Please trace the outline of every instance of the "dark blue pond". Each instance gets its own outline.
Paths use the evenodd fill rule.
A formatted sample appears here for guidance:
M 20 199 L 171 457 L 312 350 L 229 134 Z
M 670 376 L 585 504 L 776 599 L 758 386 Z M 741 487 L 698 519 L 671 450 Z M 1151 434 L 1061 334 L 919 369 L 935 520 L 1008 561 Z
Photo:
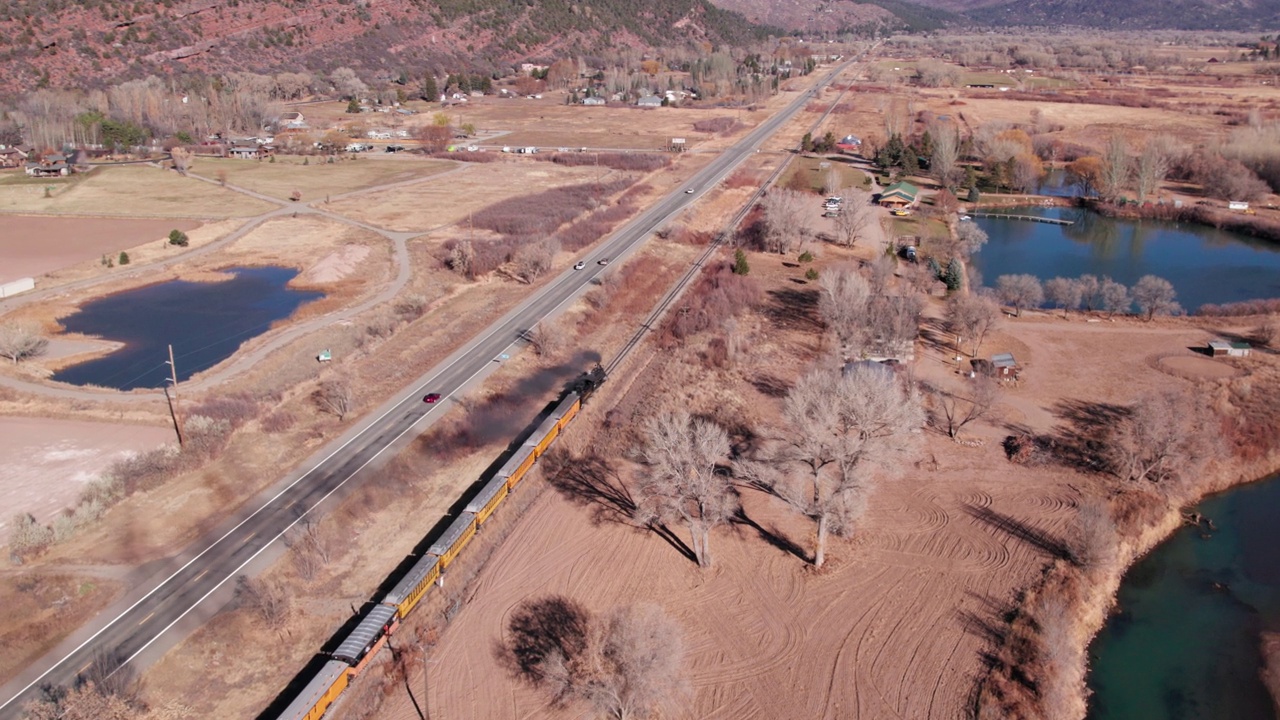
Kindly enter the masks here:
M 1008 213 L 1074 220 L 1074 225 L 1064 226 L 1027 221 L 984 217 L 974 219 L 989 235 L 988 245 L 972 257 L 986 284 L 992 286 L 999 275 L 1028 273 L 1043 279 L 1090 274 L 1109 277 L 1131 287 L 1142 275 L 1153 274 L 1171 281 L 1184 308 L 1190 312 L 1207 303 L 1224 303 L 1260 298 L 1280 297 L 1280 243 L 1274 243 L 1205 226 L 1156 221 L 1111 219 L 1083 209 L 1030 207 L 1010 209 Z
M 233 354 L 247 340 L 266 331 L 273 322 L 288 317 L 302 304 L 321 297 L 322 293 L 291 290 L 285 285 L 298 274 L 295 269 L 278 267 L 228 268 L 234 277 L 226 281 L 209 283 L 175 280 L 112 295 L 87 304 L 61 321 L 66 330 L 124 343 L 124 347 L 108 355 L 66 368 L 53 376 L 53 380 L 80 385 L 90 384 L 123 390 L 162 387 L 169 374 L 167 345 L 173 345 L 179 381 L 213 366 Z
M 1258 675 L 1261 663 L 1259 632 L 1280 630 L 1280 522 L 1280 476 L 1213 497 L 1198 508 L 1219 528 L 1207 539 L 1197 529 L 1186 526 L 1129 570 L 1119 591 L 1119 609 L 1090 648 L 1091 720 L 1276 720 L 1273 703 Z

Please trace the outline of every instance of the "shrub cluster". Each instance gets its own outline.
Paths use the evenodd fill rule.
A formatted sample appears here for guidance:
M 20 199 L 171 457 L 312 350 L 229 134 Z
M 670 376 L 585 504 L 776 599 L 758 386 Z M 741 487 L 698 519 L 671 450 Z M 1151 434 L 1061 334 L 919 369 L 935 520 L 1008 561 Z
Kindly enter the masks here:
M 728 319 L 757 306 L 761 298 L 761 291 L 756 281 L 748 276 L 735 274 L 730 264 L 724 263 L 710 266 L 704 271 L 699 281 L 686 294 L 681 304 L 669 314 L 661 332 L 659 343 L 663 348 L 670 348 L 680 344 L 686 339 L 701 332 L 721 326 Z
M 506 199 L 482 209 L 473 216 L 472 221 L 475 227 L 512 237 L 549 235 L 562 225 L 599 204 L 599 199 L 623 190 L 630 182 L 624 178 L 605 183 L 589 183 L 559 187 L 528 195 L 517 196 Z
M 570 167 L 591 166 L 597 165 L 616 170 L 649 172 L 669 166 L 671 162 L 670 156 L 653 153 L 555 153 L 550 155 L 534 156 L 547 159 L 554 163 Z
M 732 117 L 718 117 L 693 122 L 693 131 L 707 133 L 726 133 L 731 131 L 736 128 L 738 124 L 736 119 Z

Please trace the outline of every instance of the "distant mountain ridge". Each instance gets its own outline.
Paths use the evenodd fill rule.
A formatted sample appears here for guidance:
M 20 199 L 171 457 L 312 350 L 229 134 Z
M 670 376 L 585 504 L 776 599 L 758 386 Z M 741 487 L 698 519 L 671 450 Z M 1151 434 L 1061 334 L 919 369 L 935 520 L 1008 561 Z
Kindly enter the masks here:
M 366 76 L 394 75 L 401 71 L 486 71 L 524 60 L 551 59 L 570 53 L 588 54 L 611 48 L 643 48 L 698 41 L 714 45 L 746 42 L 763 32 L 740 15 L 699 0 L 471 0 L 165 0 L 147 3 L 118 0 L 0 0 L 0 93 L 11 95 L 38 87 L 92 86 L 113 80 L 184 71 L 323 71 L 347 65 Z
M 1126 0 L 1122 2 L 1099 2 L 1095 0 L 1016 0 L 1008 3 L 977 8 L 965 13 L 976 22 L 997 25 L 1080 26 L 1120 30 L 1147 29 L 1220 30 L 1246 30 L 1269 31 L 1280 27 L 1280 0 Z M 921 0 L 931 3 L 948 0 Z
M 1273 31 L 1280 27 L 1280 0 L 1063 0 L 863 0 L 713 0 L 719 7 L 738 12 L 757 22 L 766 22 L 791 31 L 823 33 L 877 28 L 929 30 L 945 26 L 1026 26 L 1049 27 L 1075 26 L 1117 30 L 1156 29 Z

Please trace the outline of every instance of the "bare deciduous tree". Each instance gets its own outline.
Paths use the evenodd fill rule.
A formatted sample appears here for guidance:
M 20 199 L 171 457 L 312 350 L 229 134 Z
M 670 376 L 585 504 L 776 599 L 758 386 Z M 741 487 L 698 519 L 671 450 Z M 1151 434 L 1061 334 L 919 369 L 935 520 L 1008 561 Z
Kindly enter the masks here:
M 18 322 L 11 322 L 0 326 L 0 357 L 11 359 L 15 364 L 22 360 L 37 357 L 45 352 L 49 341 L 41 335 L 38 328 L 34 324 Z
M 1149 139 L 1138 157 L 1133 171 L 1138 201 L 1145 201 L 1147 197 L 1158 191 L 1161 184 L 1169 173 L 1176 152 L 1167 136 L 1161 135 Z
M 1125 140 L 1120 135 L 1113 135 L 1109 140 L 1105 148 L 1102 160 L 1101 174 L 1097 190 L 1102 197 L 1109 200 L 1115 200 L 1126 189 L 1129 183 L 1131 165 L 1132 163 Z
M 1260 321 L 1251 332 L 1252 339 L 1257 343 L 1263 346 L 1270 346 L 1275 342 L 1280 331 L 1276 317 L 1272 316 L 1268 316 Z
M 1132 303 L 1128 288 L 1121 283 L 1115 281 L 1108 277 L 1104 277 L 1100 283 L 1098 292 L 1101 308 L 1108 313 L 1108 317 L 1112 317 L 1115 313 L 1128 311 Z
M 897 356 L 904 353 L 904 347 L 913 344 L 919 333 L 919 317 L 925 306 L 925 301 L 923 295 L 913 293 L 904 295 L 881 294 L 873 296 L 868 303 L 865 324 L 866 341 L 865 346 L 869 351 L 884 355 Z
M 802 241 L 808 230 L 809 213 L 804 193 L 781 188 L 774 188 L 767 193 L 762 202 L 765 218 L 765 243 L 767 251 L 783 254 L 789 253 L 795 244 Z
M 1037 641 L 1040 659 L 1044 668 L 1044 681 L 1040 691 L 1040 704 L 1045 718 L 1066 718 L 1083 717 L 1085 713 L 1084 699 L 1087 694 L 1084 675 L 1085 662 L 1081 655 L 1081 646 L 1076 637 L 1076 623 L 1073 619 L 1073 606 L 1067 599 L 1056 595 L 1045 598 L 1037 610 L 1036 618 L 1040 631 Z
M 459 240 L 450 249 L 448 258 L 446 262 L 451 269 L 465 277 L 474 279 L 472 273 L 475 254 L 474 248 L 470 240 Z
M 1082 305 L 1086 311 L 1090 311 L 1094 310 L 1099 300 L 1100 287 L 1100 283 L 1097 277 L 1091 274 L 1085 274 L 1076 279 L 1076 282 L 1079 287 Z
M 1083 294 L 1080 283 L 1076 280 L 1067 278 L 1056 277 L 1044 282 L 1044 294 L 1047 301 L 1051 304 L 1062 308 L 1064 319 L 1067 315 L 1068 311 L 1076 309 L 1081 305 Z
M 1002 275 L 997 280 L 996 291 L 1002 302 L 1013 307 L 1016 316 L 1020 316 L 1022 308 L 1037 307 L 1044 301 L 1043 289 L 1038 278 L 1029 274 Z
M 368 88 L 355 71 L 347 67 L 339 67 L 332 72 L 330 79 L 339 95 L 345 99 L 354 99 L 358 100 L 368 92 Z
M 1166 484 L 1194 476 L 1207 460 L 1213 447 L 1213 425 L 1200 421 L 1201 408 L 1176 390 L 1141 397 L 1132 405 L 1128 414 L 1114 431 L 1107 447 L 1113 473 L 1126 481 Z
M 63 691 L 56 688 L 48 688 L 43 691 L 43 697 L 24 706 L 25 717 L 31 720 L 131 720 L 139 716 L 141 709 L 130 704 L 126 699 L 100 691 L 93 681 L 87 681 L 69 690 Z
M 538 355 L 542 357 L 549 357 L 554 356 L 567 346 L 569 338 L 563 323 L 563 316 L 555 318 L 548 318 L 541 321 L 526 335 L 528 341 Z
M 516 251 L 513 258 L 514 274 L 526 283 L 531 283 L 551 268 L 555 254 L 560 250 L 558 241 L 549 238 L 542 241 L 526 244 Z
M 819 312 L 824 322 L 840 342 L 842 353 L 847 357 L 861 341 L 865 330 L 865 319 L 870 290 L 867 281 L 855 267 L 850 265 L 841 265 L 824 270 L 820 276 Z
M 309 519 L 304 519 L 286 537 L 286 543 L 293 552 L 292 559 L 300 577 L 308 581 L 314 578 L 316 573 L 329 562 L 331 555 L 329 546 L 321 534 L 317 524 Z
M 574 702 L 586 702 L 598 716 L 622 720 L 637 720 L 676 711 L 688 689 L 683 679 L 684 647 L 681 629 L 659 606 L 645 604 L 620 607 L 601 617 L 594 617 L 574 601 L 559 596 L 524 602 L 516 608 L 508 624 L 506 658 L 516 675 L 550 692 L 553 705 L 562 707 Z
M 843 185 L 843 180 L 839 169 L 831 168 L 824 174 L 823 191 L 827 197 L 838 195 Z
M 980 295 L 963 295 L 957 294 L 950 299 L 946 307 L 946 321 L 948 330 L 970 343 L 970 356 L 974 358 L 986 335 L 998 322 L 1001 316 L 1000 308 L 991 298 Z
M 871 202 L 871 193 L 856 188 L 846 188 L 844 192 L 845 201 L 835 220 L 836 243 L 849 248 L 859 241 L 875 248 L 883 239 L 883 234 L 879 216 L 875 207 Z
M 692 417 L 685 411 L 680 410 L 651 417 L 642 429 L 642 443 L 638 453 L 645 466 L 643 477 L 636 491 L 637 501 L 636 520 L 647 525 L 664 524 L 678 521 L 687 527 L 691 536 L 691 548 L 700 567 L 712 565 L 709 543 L 711 531 L 732 518 L 738 507 L 738 500 L 727 474 L 717 470 L 717 464 L 728 459 L 730 444 L 727 432 L 713 421 Z
M 171 157 L 175 170 L 180 174 L 185 176 L 193 164 L 195 154 L 183 147 L 174 147 L 170 152 Z
M 800 512 L 815 521 L 817 528 L 813 565 L 824 564 L 828 535 L 850 535 L 865 509 L 876 480 L 898 473 L 914 453 L 923 416 L 918 397 L 889 372 L 860 366 L 847 373 L 815 371 L 802 378 L 785 399 L 781 447 L 766 460 L 765 468 L 775 492 Z
M 349 382 L 342 378 L 330 378 L 321 381 L 319 385 L 312 395 L 313 400 L 322 411 L 336 416 L 341 422 L 351 409 L 353 400 L 353 393 Z
M 237 578 L 236 594 L 242 606 L 251 610 L 270 628 L 275 629 L 282 627 L 289 614 L 289 600 L 287 594 L 280 585 L 265 579 L 257 579 L 242 575 Z
M 961 255 L 967 259 L 982 248 L 988 241 L 988 234 L 973 222 L 961 222 L 956 225 L 957 248 Z
M 959 144 L 956 131 L 948 125 L 941 125 L 934 128 L 931 134 L 933 142 L 932 154 L 930 160 L 930 170 L 943 188 L 955 188 L 964 173 L 960 171 L 958 163 L 959 157 Z
M 949 437 L 956 438 L 965 426 L 988 415 L 998 398 L 999 384 L 991 377 L 979 376 L 968 382 L 963 393 L 953 393 L 937 388 L 934 393 L 934 403 L 937 410 L 936 420 Z
M 1133 301 L 1149 322 L 1156 315 L 1176 314 L 1181 311 L 1181 307 L 1176 301 L 1176 293 L 1171 283 L 1165 279 L 1152 275 L 1146 275 L 1139 279 L 1132 291 Z

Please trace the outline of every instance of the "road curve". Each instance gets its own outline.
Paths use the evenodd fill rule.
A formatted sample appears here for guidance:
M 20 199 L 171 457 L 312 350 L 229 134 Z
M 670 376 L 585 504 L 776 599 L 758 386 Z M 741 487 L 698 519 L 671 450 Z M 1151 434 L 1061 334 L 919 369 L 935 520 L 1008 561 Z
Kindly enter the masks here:
M 338 447 L 322 457 L 312 457 L 303 465 L 311 469 L 293 475 L 213 533 L 164 564 L 164 568 L 125 599 L 87 625 L 66 646 L 87 635 L 75 648 L 60 648 L 41 659 L 0 690 L 0 718 L 19 718 L 21 705 L 35 697 L 41 685 L 70 685 L 100 652 L 128 663 L 219 591 L 219 598 L 251 561 L 260 555 L 323 501 L 335 493 L 409 434 L 423 431 L 441 413 L 446 401 L 429 407 L 420 400 L 425 392 L 439 392 L 447 399 L 478 376 L 497 367 L 496 360 L 521 339 L 522 334 L 578 296 L 605 268 L 596 263 L 600 259 L 622 259 L 634 251 L 656 230 L 726 176 L 816 96 L 823 87 L 857 59 L 844 62 L 688 180 L 582 258 L 589 263 L 583 271 L 567 270 L 475 337 L 461 349 L 406 388 L 381 414 L 366 420 L 328 447 Z M 191 631 L 186 622 L 180 631 Z

